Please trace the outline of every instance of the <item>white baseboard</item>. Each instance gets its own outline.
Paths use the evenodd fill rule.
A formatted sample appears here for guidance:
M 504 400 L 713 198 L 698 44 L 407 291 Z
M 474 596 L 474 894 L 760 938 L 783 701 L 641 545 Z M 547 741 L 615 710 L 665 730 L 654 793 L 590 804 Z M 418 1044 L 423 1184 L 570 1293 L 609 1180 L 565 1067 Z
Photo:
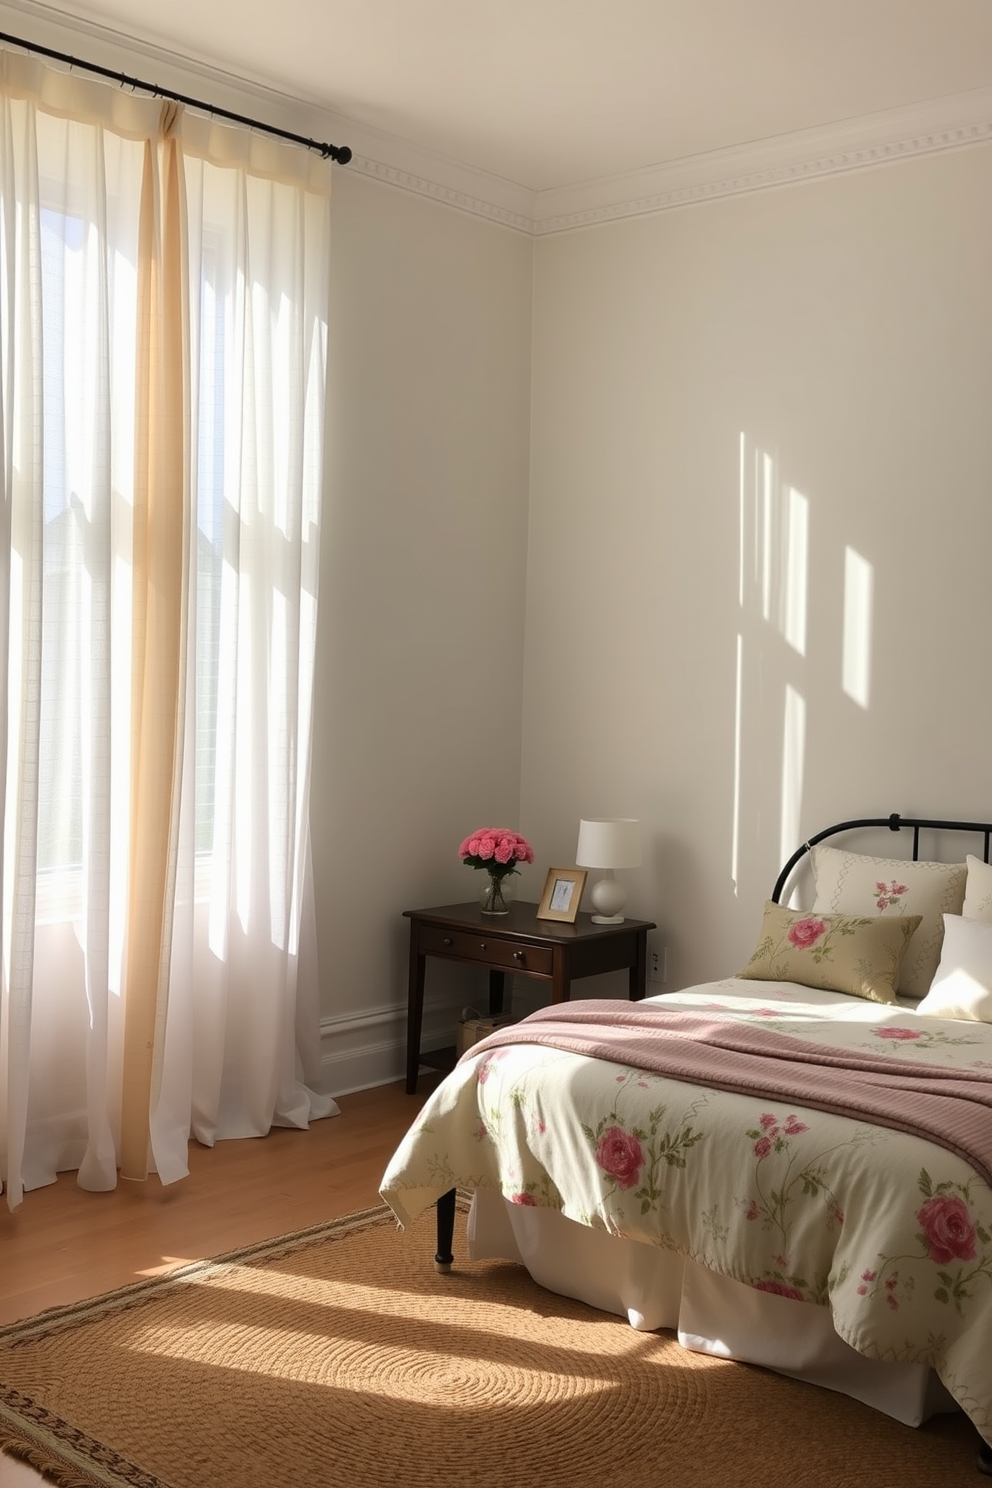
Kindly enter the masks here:
M 323 1075 L 322 1091 L 333 1096 L 344 1095 L 405 1079 L 407 1004 L 386 1005 L 361 1013 L 321 1019 L 321 1064 Z M 421 1044 L 422 1049 L 429 1050 L 452 1045 L 464 1001 L 433 999 L 425 999 Z M 515 1016 L 523 1016 L 544 1004 L 545 984 L 518 977 L 509 982 L 507 1006 L 512 1006 Z M 480 1003 L 478 1012 L 485 1010 Z
M 403 1004 L 375 1008 L 364 1013 L 321 1019 L 321 1065 L 323 1073 L 322 1091 L 335 1097 L 405 1079 L 407 1006 Z M 425 1049 L 441 1048 L 453 1042 L 453 1032 L 460 1014 L 460 1007 L 452 1004 L 426 1003 L 424 1013 L 421 1047 Z

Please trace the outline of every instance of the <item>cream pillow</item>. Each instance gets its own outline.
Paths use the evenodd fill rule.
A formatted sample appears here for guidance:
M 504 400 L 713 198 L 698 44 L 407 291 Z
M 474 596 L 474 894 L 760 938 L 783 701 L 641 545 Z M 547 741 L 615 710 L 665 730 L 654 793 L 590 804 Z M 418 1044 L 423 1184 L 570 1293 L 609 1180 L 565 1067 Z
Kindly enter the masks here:
M 908 998 L 922 998 L 928 991 L 940 957 L 944 914 L 959 914 L 963 906 L 968 869 L 966 863 L 951 864 L 872 857 L 818 845 L 810 853 L 815 890 L 814 908 L 815 912 L 894 916 L 919 915 L 919 924 L 903 959 L 896 990 Z
M 992 866 L 972 855 L 968 855 L 966 859 L 967 874 L 966 889 L 962 912 L 965 917 L 992 922 Z
M 896 1003 L 895 989 L 901 961 L 911 938 L 919 923 L 919 916 L 880 917 L 851 917 L 844 915 L 819 915 L 808 911 L 792 910 L 767 900 L 759 940 L 748 966 L 737 975 L 746 979 L 788 981 L 807 986 L 846 993 L 881 1003 Z
M 916 1011 L 922 1015 L 992 1023 L 992 921 L 945 915 L 943 945 L 939 964 L 929 993 L 919 1004 Z

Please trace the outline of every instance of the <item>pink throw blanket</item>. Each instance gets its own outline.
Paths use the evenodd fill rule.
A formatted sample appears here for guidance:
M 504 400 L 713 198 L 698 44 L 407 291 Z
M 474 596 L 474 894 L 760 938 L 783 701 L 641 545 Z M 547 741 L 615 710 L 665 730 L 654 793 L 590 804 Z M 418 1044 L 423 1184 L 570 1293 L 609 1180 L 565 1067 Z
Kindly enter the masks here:
M 966 1160 L 992 1185 L 992 1081 L 980 1078 L 974 1071 L 915 1064 L 800 1039 L 770 1029 L 659 1005 L 592 999 L 547 1007 L 490 1035 L 470 1048 L 464 1059 L 513 1043 L 541 1044 L 642 1069 L 709 1088 L 791 1102 L 896 1129 L 938 1143 Z

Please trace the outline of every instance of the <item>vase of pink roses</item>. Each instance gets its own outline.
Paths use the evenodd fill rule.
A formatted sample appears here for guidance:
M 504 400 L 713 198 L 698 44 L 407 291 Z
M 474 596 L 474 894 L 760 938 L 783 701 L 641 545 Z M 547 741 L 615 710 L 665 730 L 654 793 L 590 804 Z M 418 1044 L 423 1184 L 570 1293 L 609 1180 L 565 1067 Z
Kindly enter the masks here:
M 459 848 L 459 856 L 464 863 L 472 868 L 484 870 L 486 876 L 479 894 L 480 907 L 483 913 L 497 915 L 507 914 L 515 892 L 513 876 L 519 873 L 518 863 L 534 861 L 534 851 L 524 837 L 508 828 L 483 828 L 477 830 L 464 839 Z

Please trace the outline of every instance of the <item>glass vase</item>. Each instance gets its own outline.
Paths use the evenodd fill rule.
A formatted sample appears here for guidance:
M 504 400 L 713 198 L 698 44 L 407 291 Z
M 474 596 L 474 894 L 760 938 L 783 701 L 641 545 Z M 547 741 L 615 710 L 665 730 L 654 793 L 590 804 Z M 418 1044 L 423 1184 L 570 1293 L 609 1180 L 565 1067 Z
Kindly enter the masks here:
M 504 915 L 508 913 L 515 894 L 514 875 L 494 875 L 486 872 L 479 896 L 480 907 L 483 913 L 493 915 Z

